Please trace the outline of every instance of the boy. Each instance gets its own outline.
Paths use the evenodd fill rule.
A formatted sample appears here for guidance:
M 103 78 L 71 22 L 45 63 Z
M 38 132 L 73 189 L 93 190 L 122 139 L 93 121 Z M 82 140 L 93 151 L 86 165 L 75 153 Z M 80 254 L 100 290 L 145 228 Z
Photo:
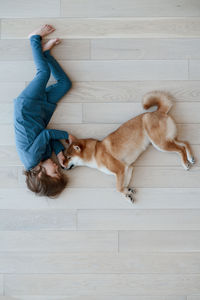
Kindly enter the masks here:
M 71 87 L 71 82 L 56 60 L 51 56 L 50 51 L 54 46 L 60 43 L 60 39 L 52 39 L 43 45 L 40 44 L 43 37 L 51 33 L 55 30 L 52 26 L 47 24 L 32 32 L 29 36 L 34 60 L 37 70 L 36 76 L 31 82 L 14 101 L 14 120 L 16 147 L 21 160 L 24 165 L 27 185 L 30 190 L 41 196 L 55 196 L 61 193 L 65 187 L 67 183 L 65 176 L 60 171 L 57 164 L 51 160 L 52 151 L 54 151 L 62 167 L 65 159 L 63 153 L 64 147 L 58 139 L 68 139 L 68 132 L 46 128 L 59 100 L 66 94 Z M 50 70 L 57 81 L 57 83 L 46 88 L 50 75 Z

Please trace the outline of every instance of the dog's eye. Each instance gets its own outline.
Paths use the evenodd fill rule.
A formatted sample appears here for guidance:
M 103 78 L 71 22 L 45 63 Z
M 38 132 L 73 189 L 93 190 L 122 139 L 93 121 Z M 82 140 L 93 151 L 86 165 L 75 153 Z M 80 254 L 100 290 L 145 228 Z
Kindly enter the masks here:
M 71 158 L 71 156 L 67 156 L 67 159 L 70 160 Z

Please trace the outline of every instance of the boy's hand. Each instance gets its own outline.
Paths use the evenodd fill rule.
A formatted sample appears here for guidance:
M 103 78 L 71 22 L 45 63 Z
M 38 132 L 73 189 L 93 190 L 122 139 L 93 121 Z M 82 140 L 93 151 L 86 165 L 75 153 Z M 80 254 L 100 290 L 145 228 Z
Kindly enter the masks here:
M 58 153 L 57 156 L 58 160 L 60 164 L 63 168 L 66 168 L 64 164 L 65 158 L 64 153 L 63 155 L 63 151 L 62 151 Z

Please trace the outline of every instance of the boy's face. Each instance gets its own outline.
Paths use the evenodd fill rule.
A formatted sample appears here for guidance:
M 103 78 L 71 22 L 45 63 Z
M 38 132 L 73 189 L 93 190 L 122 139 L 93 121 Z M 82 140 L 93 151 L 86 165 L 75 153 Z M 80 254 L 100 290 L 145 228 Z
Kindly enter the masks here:
M 61 173 L 60 173 L 58 165 L 54 162 L 53 163 L 52 159 L 48 159 L 46 160 L 42 162 L 41 161 L 41 166 L 45 168 L 47 175 L 51 176 L 52 177 L 59 178 L 61 175 Z

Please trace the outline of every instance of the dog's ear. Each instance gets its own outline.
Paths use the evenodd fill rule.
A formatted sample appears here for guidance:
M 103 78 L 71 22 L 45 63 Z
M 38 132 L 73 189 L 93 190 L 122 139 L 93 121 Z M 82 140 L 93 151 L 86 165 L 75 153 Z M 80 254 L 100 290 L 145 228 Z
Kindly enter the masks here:
M 69 144 L 71 144 L 77 140 L 76 137 L 70 134 L 69 134 L 68 138 Z
M 81 152 L 81 147 L 80 146 L 75 144 L 76 145 L 73 145 L 74 150 L 77 152 Z

